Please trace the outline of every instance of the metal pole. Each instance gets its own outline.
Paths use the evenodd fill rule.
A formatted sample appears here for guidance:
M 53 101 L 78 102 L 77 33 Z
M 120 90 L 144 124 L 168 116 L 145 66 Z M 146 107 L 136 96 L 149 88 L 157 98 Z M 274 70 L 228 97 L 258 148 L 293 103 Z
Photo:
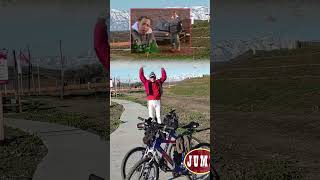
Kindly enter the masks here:
M 60 52 L 61 68 L 61 90 L 60 99 L 63 100 L 64 96 L 64 64 L 63 60 L 62 47 L 62 41 L 60 40 L 59 42 Z
M 20 76 L 19 69 L 17 69 L 16 71 L 17 75 L 16 73 L 17 77 L 17 94 L 18 98 L 19 110 L 20 114 L 22 112 L 21 99 L 21 84 L 22 84 L 20 80 Z M 17 64 L 17 68 L 19 68 L 18 63 L 16 58 L 16 54 L 14 49 L 13 51 L 13 57 L 16 64 Z M 21 64 L 20 67 L 21 69 Z M 21 70 L 22 72 L 22 69 Z
M 130 75 L 128 75 L 129 81 L 129 90 L 131 90 L 131 86 Z
M 4 125 L 3 110 L 3 106 L 2 97 L 2 93 L 0 90 L 0 142 L 3 142 L 5 138 L 4 135 Z
M 36 89 L 34 77 L 33 70 L 31 66 L 32 71 L 31 69 L 31 73 L 32 83 L 34 94 L 36 94 Z
M 41 84 L 40 79 L 40 75 L 39 64 L 39 60 L 41 59 L 38 59 L 37 68 L 38 73 L 37 71 L 38 81 L 38 95 L 40 95 L 41 91 L 41 87 L 40 82 Z
M 15 52 L 15 50 L 13 50 L 12 54 L 13 52 L 14 67 L 14 72 L 15 78 L 13 79 L 15 79 L 14 83 L 15 97 L 16 98 L 17 98 L 18 90 L 17 91 L 18 85 L 17 81 L 18 82 L 19 82 L 18 79 L 18 75 L 17 77 L 18 69 L 17 71 L 18 65 L 16 61 Z
M 29 63 L 28 78 L 28 84 L 29 96 L 31 91 L 31 89 L 30 91 L 31 87 L 31 77 L 30 79 L 31 73 L 31 57 L 29 45 L 27 46 L 28 52 L 28 57 Z

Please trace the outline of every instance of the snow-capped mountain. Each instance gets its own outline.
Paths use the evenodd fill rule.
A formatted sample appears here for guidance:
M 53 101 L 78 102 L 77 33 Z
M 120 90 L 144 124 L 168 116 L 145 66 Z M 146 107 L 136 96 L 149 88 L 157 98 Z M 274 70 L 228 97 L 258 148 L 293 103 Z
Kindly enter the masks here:
M 110 24 L 111 22 L 110 30 L 113 31 L 124 31 L 129 30 L 130 17 L 130 13 L 129 10 L 123 10 L 111 9 Z M 195 20 L 209 20 L 210 16 L 210 9 L 209 7 L 201 6 L 195 6 L 191 7 L 191 16 L 192 22 Z M 188 7 L 166 7 L 169 8 L 190 8 Z
M 111 13 L 110 19 L 110 23 L 111 23 L 110 27 L 110 31 L 122 31 L 129 30 L 130 15 L 129 12 L 130 11 L 124 10 L 111 9 L 110 15 Z
M 238 56 L 249 50 L 251 50 L 255 53 L 256 50 L 271 50 L 285 48 L 291 49 L 296 48 L 295 45 L 296 40 L 290 40 L 281 38 L 273 34 L 247 39 L 242 39 L 222 40 L 218 41 L 212 45 L 212 49 L 214 57 L 214 61 L 224 61 L 229 60 Z

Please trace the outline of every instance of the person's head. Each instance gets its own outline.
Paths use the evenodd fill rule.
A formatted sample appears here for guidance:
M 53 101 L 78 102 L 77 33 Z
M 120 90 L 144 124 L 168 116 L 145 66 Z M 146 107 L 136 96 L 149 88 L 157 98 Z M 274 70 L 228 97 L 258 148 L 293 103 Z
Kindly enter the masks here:
M 151 72 L 149 76 L 149 80 L 152 82 L 155 82 L 156 80 L 156 76 L 154 72 Z
M 172 14 L 173 19 L 174 18 L 178 17 L 178 15 L 176 11 L 173 11 Z
M 141 16 L 138 21 L 139 25 L 138 26 L 138 30 L 140 34 L 146 34 L 149 30 L 151 26 L 151 19 L 149 17 L 145 16 Z

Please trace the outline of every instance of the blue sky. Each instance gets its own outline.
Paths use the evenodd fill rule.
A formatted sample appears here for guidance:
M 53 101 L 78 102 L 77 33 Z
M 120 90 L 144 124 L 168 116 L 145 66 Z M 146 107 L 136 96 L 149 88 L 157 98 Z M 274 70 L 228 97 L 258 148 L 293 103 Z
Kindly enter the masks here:
M 177 6 L 181 7 L 200 6 L 209 6 L 210 2 L 209 0 L 134 0 L 136 1 L 130 0 L 111 0 L 110 3 L 110 7 L 113 9 L 117 9 L 126 10 L 132 8 L 157 8 Z

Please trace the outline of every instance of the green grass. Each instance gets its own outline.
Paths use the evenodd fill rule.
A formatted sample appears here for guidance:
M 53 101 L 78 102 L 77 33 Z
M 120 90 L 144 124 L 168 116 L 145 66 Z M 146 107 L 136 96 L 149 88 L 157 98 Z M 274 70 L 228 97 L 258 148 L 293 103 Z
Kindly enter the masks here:
M 131 53 L 130 51 L 120 52 L 116 52 L 114 57 L 111 58 L 114 59 L 123 59 L 123 57 L 128 58 L 130 58 L 130 60 L 162 60 L 166 61 L 179 60 L 208 60 L 210 57 L 210 49 L 208 48 L 204 48 L 206 49 L 200 49 L 196 50 L 191 54 L 183 54 L 159 53 L 155 53 L 149 54 L 148 58 L 145 53 Z
M 18 118 L 35 121 L 46 122 L 55 123 L 64 125 L 78 128 L 97 134 L 101 137 L 106 139 L 109 135 L 109 129 L 107 123 L 94 120 L 94 118 L 90 117 L 85 113 L 69 112 L 65 112 L 53 109 L 54 110 L 49 110 L 31 111 L 20 113 L 7 115 L 7 117 L 12 118 Z
M 118 128 L 120 124 L 121 123 L 120 118 L 124 110 L 123 106 L 119 104 L 112 102 L 110 109 L 110 131 L 112 132 Z
M 197 97 L 209 97 L 210 95 L 210 77 L 208 76 L 206 76 L 202 78 L 194 78 L 187 80 L 181 81 L 183 82 L 178 83 L 178 85 L 172 86 L 169 90 L 168 88 L 168 93 L 174 95 L 182 96 Z
M 311 49 L 297 49 L 289 50 L 281 49 L 283 50 L 265 51 L 258 51 L 256 55 L 252 58 L 236 60 L 226 63 L 215 64 L 214 69 L 216 73 L 212 91 L 215 104 L 222 106 L 230 110 L 251 111 L 262 111 L 285 112 L 291 111 L 308 112 L 318 111 L 320 104 L 320 67 L 313 64 L 320 64 L 319 58 L 320 58 L 319 50 Z
M 4 145 L 0 145 L 0 179 L 31 179 L 38 165 L 42 159 L 47 153 L 47 149 L 41 140 L 36 136 L 28 134 L 20 130 L 11 128 L 9 127 L 5 127 L 5 136 L 7 140 Z
M 20 113 L 15 113 L 5 114 L 6 117 L 10 118 L 14 118 L 30 120 L 35 121 L 55 123 L 78 128 L 99 135 L 102 139 L 107 139 L 112 132 L 119 126 L 120 122 L 120 117 L 123 111 L 123 106 L 112 102 L 110 109 L 110 121 L 108 121 L 108 118 L 104 120 L 102 119 L 98 120 L 95 114 L 90 114 L 85 112 L 81 113 L 82 112 L 76 112 L 64 111 L 63 108 L 55 108 L 55 106 L 51 106 L 50 101 L 35 100 L 31 100 L 24 103 L 24 112 Z
M 33 111 L 7 115 L 7 117 L 12 118 L 19 118 L 28 120 L 37 121 L 47 122 L 60 124 L 72 127 L 80 128 L 80 129 L 91 132 L 98 135 L 102 138 L 106 139 L 120 124 L 120 117 L 123 111 L 123 107 L 117 104 L 113 104 L 110 108 L 110 125 L 107 124 L 107 120 L 104 122 L 97 121 L 93 118 L 89 116 L 84 113 L 66 112 L 55 110 L 51 110 Z
M 297 80 L 298 79 L 260 80 L 220 80 L 218 79 L 214 81 L 213 96 L 215 103 L 229 108 L 233 110 L 248 111 L 292 111 L 311 112 L 315 106 L 320 106 L 320 85 L 319 87 L 320 80 L 303 79 Z

